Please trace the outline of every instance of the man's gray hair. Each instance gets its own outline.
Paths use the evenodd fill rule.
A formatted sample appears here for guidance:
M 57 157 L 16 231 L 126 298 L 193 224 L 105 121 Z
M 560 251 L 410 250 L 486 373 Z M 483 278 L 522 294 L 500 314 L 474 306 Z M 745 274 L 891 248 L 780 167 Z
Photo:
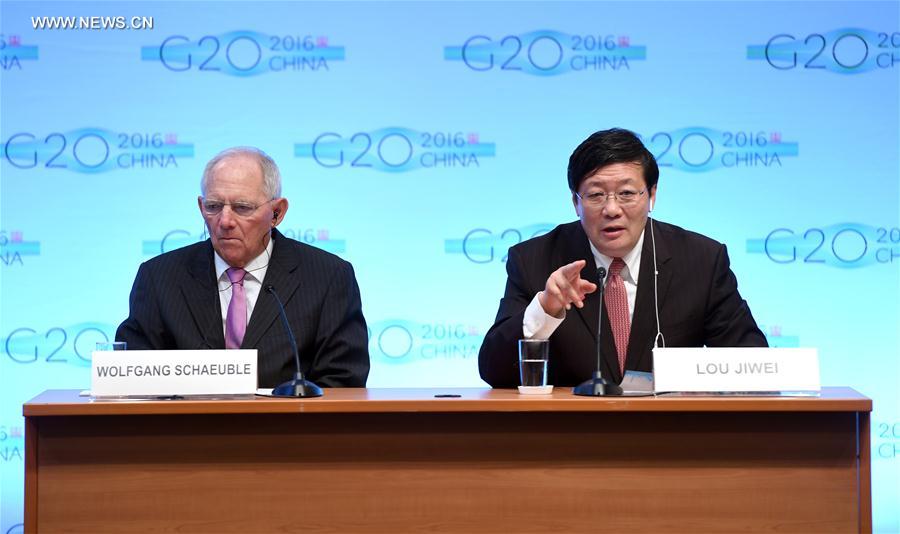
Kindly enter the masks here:
M 214 156 L 207 164 L 204 170 L 201 182 L 201 195 L 205 197 L 207 186 L 213 170 L 218 163 L 230 157 L 247 155 L 255 158 L 259 164 L 263 173 L 264 181 L 263 188 L 265 193 L 269 199 L 281 198 L 281 178 L 279 169 L 277 165 L 271 157 L 263 151 L 254 147 L 240 146 L 226 149 Z

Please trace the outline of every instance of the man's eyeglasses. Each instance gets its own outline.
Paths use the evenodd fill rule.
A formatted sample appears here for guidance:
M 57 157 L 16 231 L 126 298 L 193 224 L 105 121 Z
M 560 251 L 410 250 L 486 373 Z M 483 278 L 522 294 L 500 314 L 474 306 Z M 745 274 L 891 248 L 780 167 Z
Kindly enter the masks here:
M 608 193 L 601 191 L 591 191 L 584 194 L 575 193 L 576 196 L 582 200 L 582 202 L 588 205 L 598 207 L 603 205 L 611 198 L 615 198 L 617 202 L 620 206 L 631 206 L 637 203 L 640 198 L 646 191 L 646 188 L 640 191 L 628 190 L 624 190 L 612 193 Z
M 269 200 L 261 204 L 254 204 L 240 201 L 228 203 L 217 200 L 207 199 L 203 199 L 201 204 L 203 212 L 208 215 L 213 216 L 220 214 L 223 210 L 225 206 L 229 206 L 232 212 L 236 215 L 242 217 L 247 217 L 251 215 L 260 207 L 276 199 Z

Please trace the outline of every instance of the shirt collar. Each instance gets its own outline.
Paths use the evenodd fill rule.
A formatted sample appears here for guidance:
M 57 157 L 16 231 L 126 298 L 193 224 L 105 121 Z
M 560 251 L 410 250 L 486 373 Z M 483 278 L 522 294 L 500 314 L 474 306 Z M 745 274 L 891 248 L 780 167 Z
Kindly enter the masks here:
M 271 236 L 265 250 L 247 264 L 244 269 L 248 272 L 245 277 L 249 277 L 261 283 L 265 272 L 263 268 L 268 266 L 272 254 L 274 241 Z M 214 260 L 217 281 L 227 280 L 227 274 L 224 272 L 231 267 L 218 254 L 214 249 Z
M 622 259 L 625 264 L 625 268 L 621 271 L 620 275 L 624 281 L 628 281 L 636 286 L 637 284 L 637 277 L 633 274 L 639 272 L 644 235 L 644 231 L 642 231 L 636 244 Z M 595 262 L 598 267 L 603 266 L 607 271 L 614 258 L 600 253 L 593 243 L 588 240 Z

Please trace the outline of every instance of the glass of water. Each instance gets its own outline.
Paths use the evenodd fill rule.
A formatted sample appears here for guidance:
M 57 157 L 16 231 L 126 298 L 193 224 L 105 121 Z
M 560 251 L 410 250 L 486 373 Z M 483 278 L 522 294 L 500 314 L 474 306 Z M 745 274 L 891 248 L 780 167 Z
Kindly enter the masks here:
M 549 340 L 527 339 L 522 339 L 518 341 L 519 355 L 519 363 L 521 386 L 520 391 L 524 389 L 528 392 L 543 392 L 549 387 L 547 383 L 548 370 Z

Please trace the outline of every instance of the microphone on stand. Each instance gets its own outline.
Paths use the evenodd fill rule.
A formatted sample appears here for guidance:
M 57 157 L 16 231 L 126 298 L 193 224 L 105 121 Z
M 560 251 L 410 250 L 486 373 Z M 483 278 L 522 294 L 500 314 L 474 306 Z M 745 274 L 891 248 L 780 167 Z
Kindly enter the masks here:
M 601 368 L 601 342 L 602 320 L 604 305 L 604 281 L 607 273 L 605 268 L 601 266 L 598 269 L 599 308 L 598 321 L 598 326 L 596 340 L 596 368 L 592 378 L 575 387 L 573 391 L 574 395 L 587 396 L 609 396 L 622 395 L 623 391 L 621 387 L 605 380 L 602 375 Z
M 265 289 L 269 293 L 274 297 L 278 306 L 282 323 L 286 331 L 294 353 L 296 368 L 296 373 L 293 379 L 277 386 L 272 392 L 272 396 L 279 397 L 320 397 L 323 393 L 321 388 L 312 382 L 305 379 L 300 366 L 299 350 L 287 319 L 285 310 L 273 286 L 268 284 Z

